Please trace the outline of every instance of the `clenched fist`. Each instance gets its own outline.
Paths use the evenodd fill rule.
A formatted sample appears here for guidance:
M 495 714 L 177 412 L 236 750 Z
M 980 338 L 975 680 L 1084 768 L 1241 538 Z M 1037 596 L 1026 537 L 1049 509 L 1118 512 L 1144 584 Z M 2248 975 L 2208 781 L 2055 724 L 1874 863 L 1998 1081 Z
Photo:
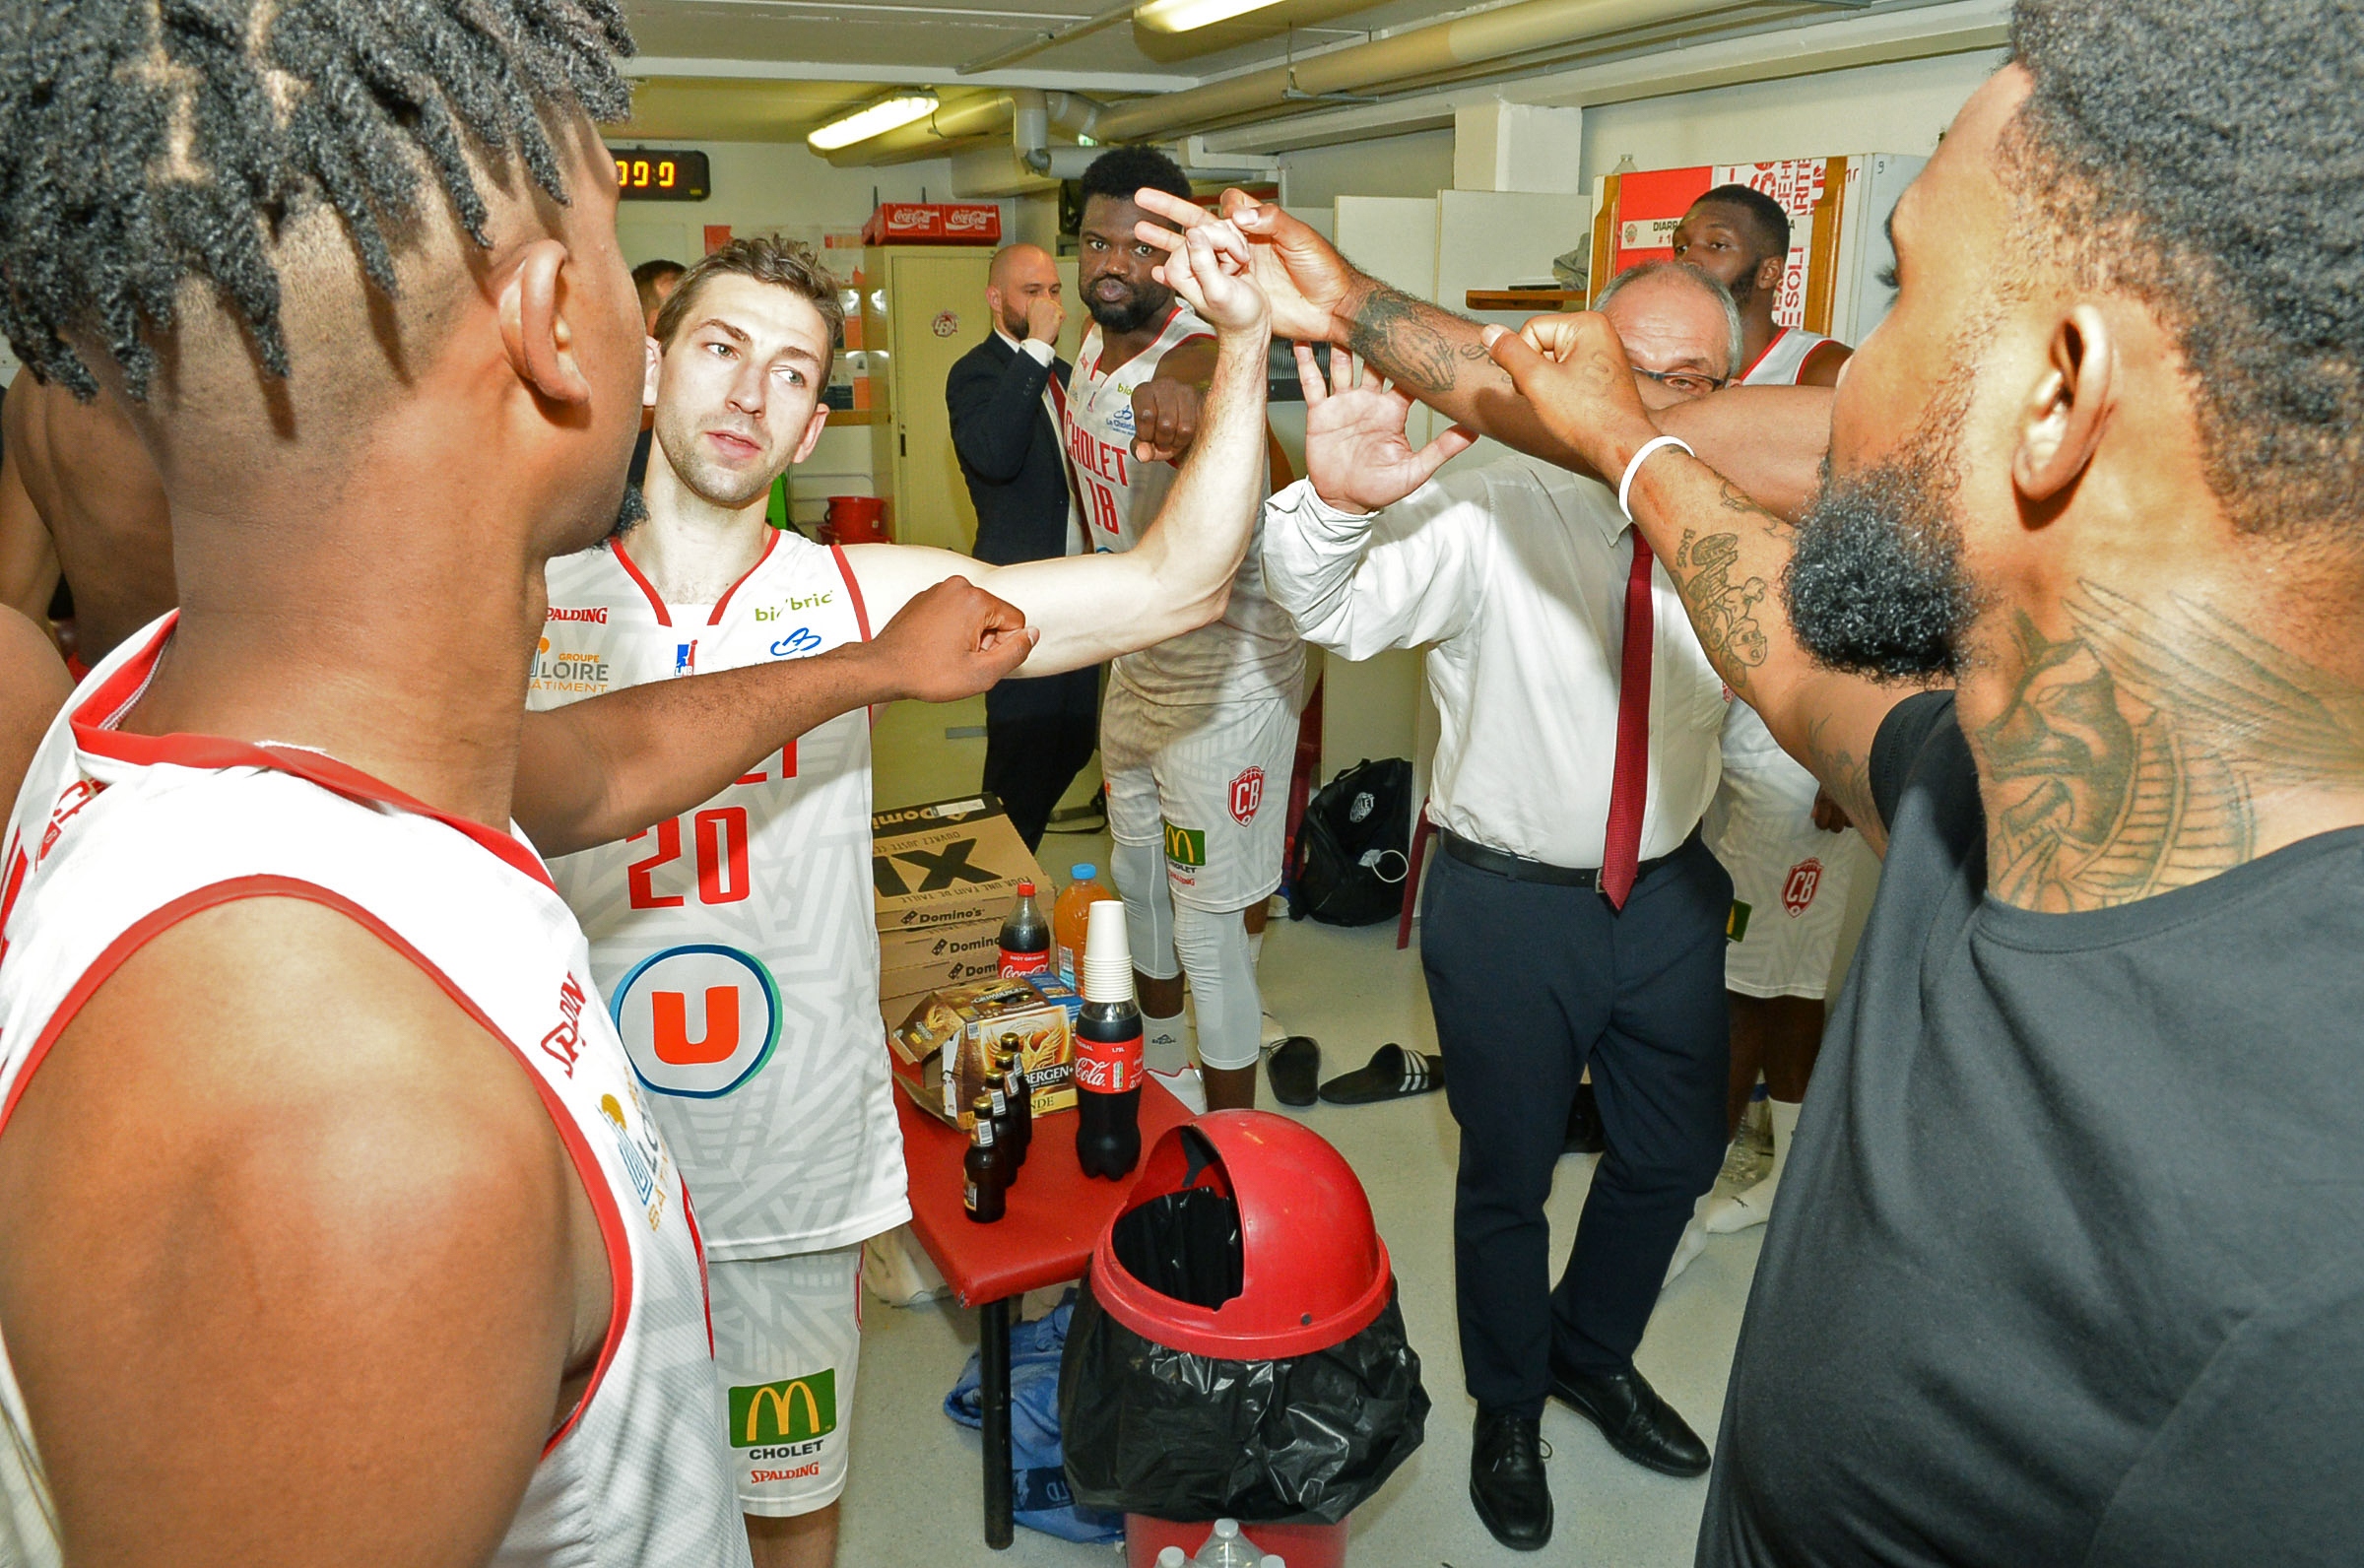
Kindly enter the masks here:
M 1023 613 L 957 574 L 936 584 L 910 599 L 867 647 L 884 669 L 888 686 L 896 696 L 934 702 L 954 701 L 983 692 L 1014 671 L 1029 655 L 1040 633 L 1026 627 Z
M 1131 396 L 1136 428 L 1132 451 L 1136 461 L 1179 462 L 1197 434 L 1202 395 L 1199 388 L 1178 381 L 1153 379 L 1139 386 Z

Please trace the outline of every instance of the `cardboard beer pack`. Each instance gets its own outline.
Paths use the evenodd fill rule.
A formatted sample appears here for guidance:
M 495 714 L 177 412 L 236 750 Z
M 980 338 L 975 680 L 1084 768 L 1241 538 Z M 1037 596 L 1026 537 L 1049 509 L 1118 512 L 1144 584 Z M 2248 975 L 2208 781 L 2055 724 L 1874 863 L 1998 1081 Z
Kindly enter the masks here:
M 1072 1081 L 1074 1020 L 1082 1006 L 1080 997 L 1053 976 L 1000 978 L 939 990 L 922 1001 L 888 1036 L 896 1058 L 895 1077 L 915 1104 L 965 1132 L 973 1122 L 972 1100 L 985 1086 L 990 1046 L 1010 1035 L 1018 1038 L 1019 1067 L 1028 1082 L 1035 1116 L 1073 1108 L 1077 1100 Z
M 1038 866 L 995 796 L 974 794 L 950 800 L 877 812 L 873 817 L 873 858 L 876 925 L 882 940 L 882 974 L 917 965 L 918 951 L 900 935 L 990 923 L 996 930 L 1014 906 L 1020 882 L 1045 885 Z

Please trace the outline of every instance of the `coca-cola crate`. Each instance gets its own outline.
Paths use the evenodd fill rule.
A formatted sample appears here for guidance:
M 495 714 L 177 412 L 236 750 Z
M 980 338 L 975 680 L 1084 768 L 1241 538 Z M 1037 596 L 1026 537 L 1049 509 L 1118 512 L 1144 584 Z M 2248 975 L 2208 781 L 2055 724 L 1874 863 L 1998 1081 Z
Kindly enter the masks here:
M 965 203 L 961 204 L 943 204 L 945 239 L 952 242 L 998 243 L 1001 238 L 1001 215 L 998 205 L 987 203 Z
M 865 244 L 939 243 L 998 243 L 1001 237 L 1000 207 L 991 203 L 881 203 L 863 228 L 862 237 Z

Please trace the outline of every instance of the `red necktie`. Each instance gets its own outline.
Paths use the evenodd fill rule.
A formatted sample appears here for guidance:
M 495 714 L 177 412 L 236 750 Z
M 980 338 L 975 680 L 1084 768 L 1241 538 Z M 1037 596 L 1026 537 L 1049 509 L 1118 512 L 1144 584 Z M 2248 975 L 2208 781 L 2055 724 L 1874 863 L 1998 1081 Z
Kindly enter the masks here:
M 1633 532 L 1633 555 L 1625 595 L 1616 748 L 1600 885 L 1613 907 L 1621 910 L 1635 882 L 1641 830 L 1647 796 L 1654 610 L 1652 592 L 1652 551 L 1637 529 Z

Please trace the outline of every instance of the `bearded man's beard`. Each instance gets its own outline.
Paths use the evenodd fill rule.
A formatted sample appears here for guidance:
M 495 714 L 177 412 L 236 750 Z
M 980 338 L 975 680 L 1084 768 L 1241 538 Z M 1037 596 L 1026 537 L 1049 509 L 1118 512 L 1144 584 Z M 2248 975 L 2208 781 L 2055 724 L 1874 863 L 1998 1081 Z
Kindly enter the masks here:
M 1915 429 L 1888 458 L 1836 479 L 1825 455 L 1821 490 L 1797 522 L 1797 546 L 1781 581 L 1787 610 L 1799 641 L 1816 661 L 1834 669 L 1887 679 L 1949 675 L 1957 669 L 1961 644 L 1979 609 L 1979 596 L 1961 564 L 1962 532 L 1951 507 L 1960 482 L 1958 438 L 1969 401 L 1970 375 L 1960 360 Z

